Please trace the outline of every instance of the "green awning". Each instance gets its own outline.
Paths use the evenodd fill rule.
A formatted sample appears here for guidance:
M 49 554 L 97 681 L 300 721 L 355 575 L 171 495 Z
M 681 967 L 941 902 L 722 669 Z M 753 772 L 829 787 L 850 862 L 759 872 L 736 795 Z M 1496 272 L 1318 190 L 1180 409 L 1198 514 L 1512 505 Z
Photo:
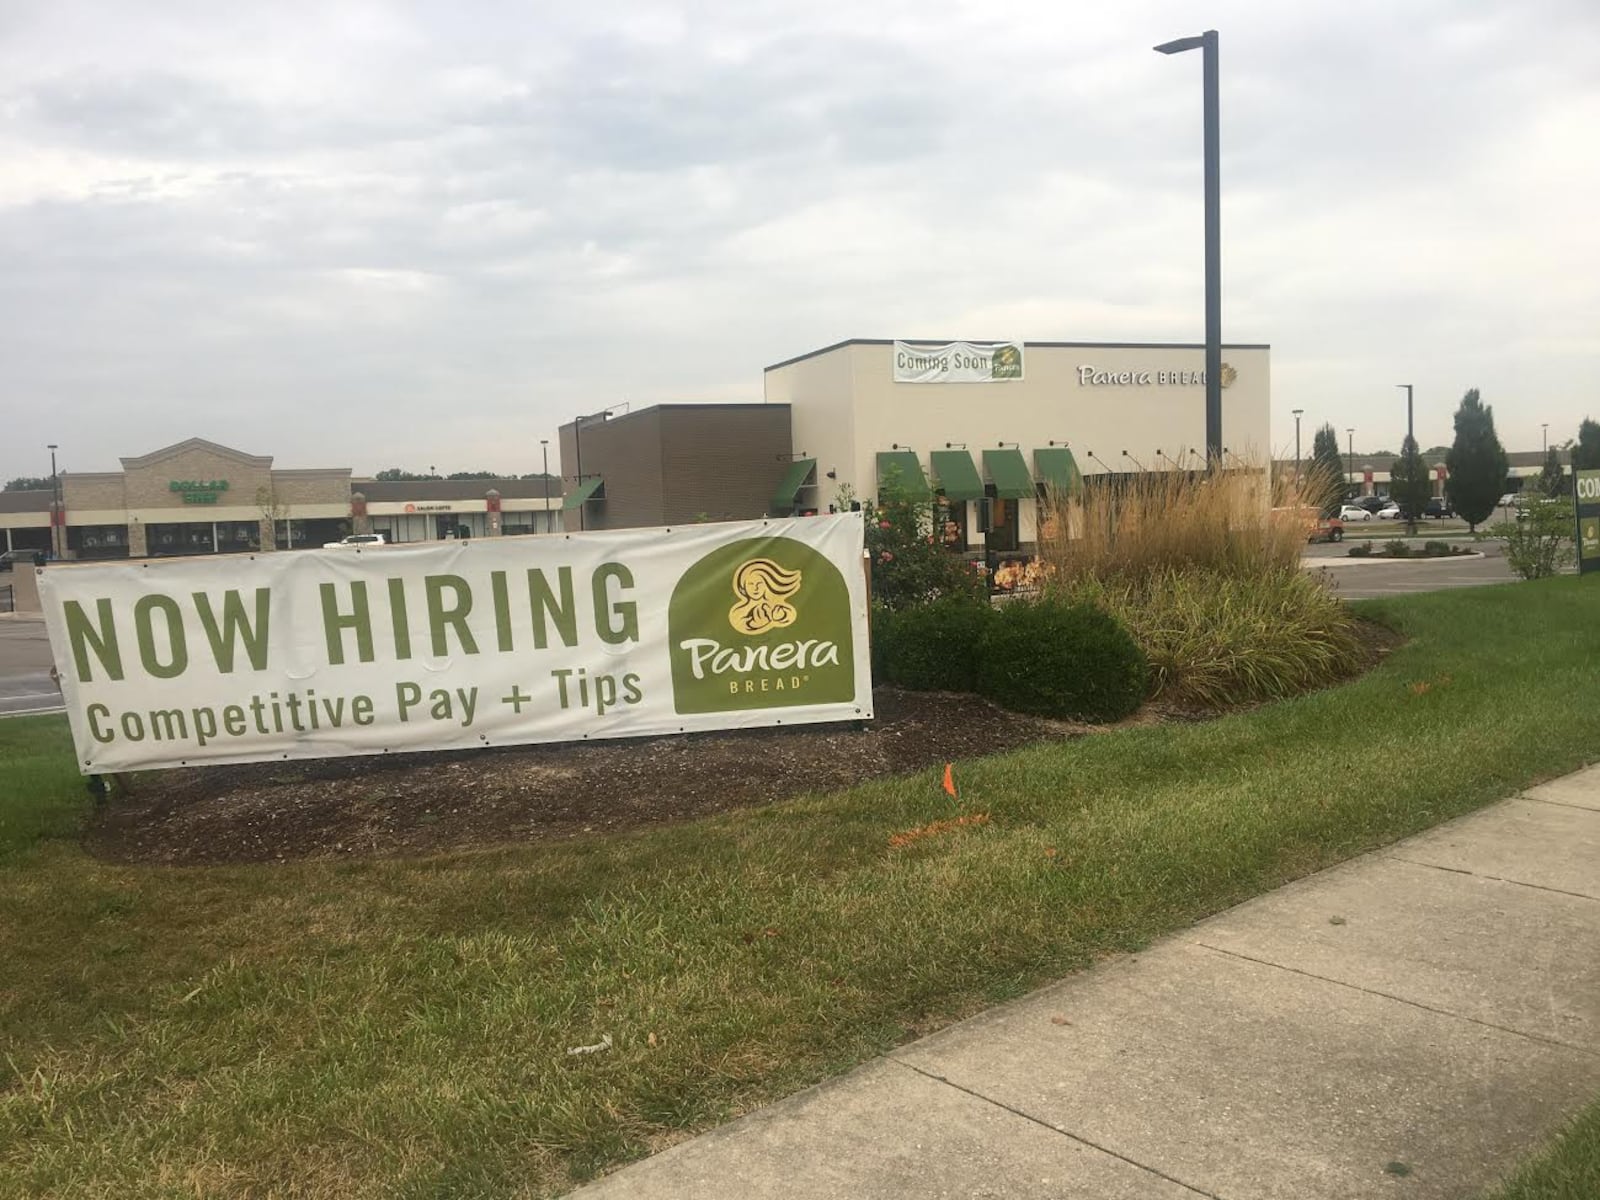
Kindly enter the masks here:
M 774 508 L 789 508 L 796 507 L 797 494 L 814 472 L 816 460 L 812 458 L 801 458 L 791 462 L 781 482 L 772 497 Z
M 562 506 L 563 510 L 570 510 L 578 508 L 592 497 L 603 487 L 605 479 L 601 476 L 592 476 L 586 479 L 581 480 L 576 488 L 565 495 Z
M 1082 483 L 1082 476 L 1071 450 L 1065 447 L 1053 447 L 1034 450 L 1035 472 L 1040 482 L 1064 495 L 1072 495 L 1080 490 Z
M 878 452 L 876 456 L 878 486 L 881 491 L 892 479 L 895 486 L 910 500 L 925 500 L 930 498 L 931 491 L 915 453 L 907 449 L 887 452 Z
M 984 485 L 969 452 L 965 450 L 935 450 L 930 454 L 932 470 L 946 499 L 953 501 L 968 501 L 982 498 L 984 494 Z
M 997 497 L 1008 499 L 1034 498 L 1037 492 L 1020 449 L 997 449 L 983 451 L 984 465 L 994 483 Z

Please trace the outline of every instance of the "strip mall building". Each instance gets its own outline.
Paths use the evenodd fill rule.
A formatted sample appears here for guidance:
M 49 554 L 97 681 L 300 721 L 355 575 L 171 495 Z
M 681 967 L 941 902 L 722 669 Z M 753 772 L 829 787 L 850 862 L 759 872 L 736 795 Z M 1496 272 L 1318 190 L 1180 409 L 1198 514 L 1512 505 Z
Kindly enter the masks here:
M 317 547 L 353 532 L 382 532 L 395 542 L 550 532 L 561 503 L 559 479 L 531 479 L 380 481 L 354 478 L 350 468 L 275 468 L 271 456 L 248 454 L 197 437 L 142 456 L 123 458 L 120 472 L 63 472 L 59 477 L 59 500 L 46 491 L 0 493 L 0 549 L 52 552 L 66 559 L 136 558 Z

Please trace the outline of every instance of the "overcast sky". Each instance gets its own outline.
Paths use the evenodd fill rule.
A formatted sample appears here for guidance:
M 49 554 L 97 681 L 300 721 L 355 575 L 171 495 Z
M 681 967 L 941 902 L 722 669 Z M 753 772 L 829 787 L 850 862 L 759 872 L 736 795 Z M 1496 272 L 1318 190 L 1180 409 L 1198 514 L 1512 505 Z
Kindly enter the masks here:
M 1293 453 L 1293 408 L 1304 408 L 1303 444 L 1322 420 L 1356 428 L 1357 450 L 1396 449 L 1404 430 L 1403 382 L 1415 384 L 1419 441 L 1445 443 L 1462 390 L 1480 387 L 1511 450 L 1572 437 L 1585 414 L 1600 418 L 1600 4 L 1586 0 L 1059 4 L 798 0 L 681 4 L 421 0 L 413 3 L 8 0 L 0 6 L 0 476 L 47 474 L 52 441 L 66 470 L 116 470 L 118 458 L 198 435 L 292 465 L 537 471 L 540 441 L 575 414 L 622 402 L 761 399 L 763 366 L 850 337 L 1194 341 L 1203 338 L 1200 55 L 1154 55 L 1153 44 L 1215 26 L 1221 33 L 1224 340 L 1271 343 L 1275 448 Z

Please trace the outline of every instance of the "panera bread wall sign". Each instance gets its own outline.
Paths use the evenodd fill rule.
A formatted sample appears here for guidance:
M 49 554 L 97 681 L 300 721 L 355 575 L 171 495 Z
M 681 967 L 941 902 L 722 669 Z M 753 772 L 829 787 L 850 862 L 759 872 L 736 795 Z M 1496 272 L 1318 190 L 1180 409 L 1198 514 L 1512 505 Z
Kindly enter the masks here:
M 184 504 L 217 504 L 221 494 L 229 490 L 229 482 L 225 480 L 198 481 L 194 480 L 174 480 L 169 482 L 169 492 L 180 494 Z

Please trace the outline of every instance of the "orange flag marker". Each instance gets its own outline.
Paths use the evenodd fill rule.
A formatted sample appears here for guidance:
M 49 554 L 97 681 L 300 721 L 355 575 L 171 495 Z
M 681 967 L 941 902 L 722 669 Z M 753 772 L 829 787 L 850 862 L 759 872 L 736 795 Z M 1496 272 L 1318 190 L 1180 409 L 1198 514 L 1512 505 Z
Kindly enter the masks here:
M 953 776 L 953 763 L 947 763 L 944 773 L 943 782 L 943 788 L 945 792 L 953 798 L 957 798 L 957 791 Z

